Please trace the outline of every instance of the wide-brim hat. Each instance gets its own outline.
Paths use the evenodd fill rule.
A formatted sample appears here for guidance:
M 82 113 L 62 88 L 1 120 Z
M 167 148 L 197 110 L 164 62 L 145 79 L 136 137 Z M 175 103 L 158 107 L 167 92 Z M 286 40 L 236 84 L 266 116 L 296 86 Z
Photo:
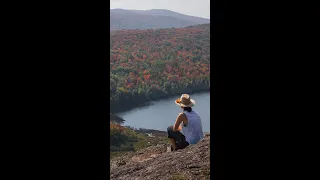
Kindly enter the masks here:
M 189 95 L 187 94 L 182 94 L 182 96 L 176 100 L 175 101 L 176 104 L 181 107 L 191 107 L 195 105 L 195 100 L 191 99 Z

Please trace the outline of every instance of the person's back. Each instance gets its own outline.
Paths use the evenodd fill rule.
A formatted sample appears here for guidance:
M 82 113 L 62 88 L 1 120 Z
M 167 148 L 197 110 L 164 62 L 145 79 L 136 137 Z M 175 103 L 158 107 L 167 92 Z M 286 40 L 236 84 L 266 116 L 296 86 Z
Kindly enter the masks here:
M 187 116 L 188 122 L 187 126 L 183 125 L 182 132 L 183 133 L 185 137 L 187 142 L 190 144 L 195 144 L 200 140 L 203 138 L 202 124 L 201 119 L 197 112 L 196 112 L 192 110 L 191 112 L 185 111 L 184 110 L 184 114 Z
M 200 141 L 203 137 L 203 135 L 201 119 L 197 112 L 193 111 L 191 107 L 195 105 L 195 100 L 191 99 L 189 95 L 187 94 L 181 94 L 183 95 L 174 102 L 184 111 L 180 113 L 176 119 L 174 126 L 169 126 L 167 129 L 168 134 L 168 138 L 170 139 L 171 146 L 171 150 L 173 150 L 182 149 L 186 147 L 190 144 L 195 144 Z

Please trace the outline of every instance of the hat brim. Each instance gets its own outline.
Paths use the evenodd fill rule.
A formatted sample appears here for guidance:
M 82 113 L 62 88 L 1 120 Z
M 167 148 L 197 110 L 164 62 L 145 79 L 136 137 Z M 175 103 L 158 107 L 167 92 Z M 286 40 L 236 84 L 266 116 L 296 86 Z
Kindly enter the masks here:
M 176 101 L 175 100 L 176 105 L 180 106 L 181 107 L 191 107 L 195 105 L 195 100 L 191 99 L 190 98 L 191 104 L 186 105 L 181 103 L 179 103 Z

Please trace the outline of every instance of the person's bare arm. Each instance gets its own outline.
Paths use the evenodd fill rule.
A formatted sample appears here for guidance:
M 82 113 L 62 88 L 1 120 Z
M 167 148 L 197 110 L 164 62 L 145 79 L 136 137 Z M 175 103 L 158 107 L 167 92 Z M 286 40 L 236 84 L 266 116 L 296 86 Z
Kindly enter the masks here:
M 181 121 L 182 123 L 185 117 L 185 114 L 181 113 L 180 113 L 177 118 L 173 127 L 173 131 L 181 131 L 182 130 L 182 126 L 180 125 L 181 123 Z

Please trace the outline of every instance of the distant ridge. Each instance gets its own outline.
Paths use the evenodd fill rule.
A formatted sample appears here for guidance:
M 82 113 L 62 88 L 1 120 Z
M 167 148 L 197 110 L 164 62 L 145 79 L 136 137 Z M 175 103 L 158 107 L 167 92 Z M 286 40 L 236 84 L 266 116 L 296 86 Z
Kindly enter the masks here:
M 186 15 L 172 11 L 163 9 L 139 10 L 114 9 L 110 9 L 110 31 L 116 30 L 127 29 L 151 29 L 179 27 L 185 27 L 193 25 L 210 23 L 210 19 L 206 19 L 204 18 Z

